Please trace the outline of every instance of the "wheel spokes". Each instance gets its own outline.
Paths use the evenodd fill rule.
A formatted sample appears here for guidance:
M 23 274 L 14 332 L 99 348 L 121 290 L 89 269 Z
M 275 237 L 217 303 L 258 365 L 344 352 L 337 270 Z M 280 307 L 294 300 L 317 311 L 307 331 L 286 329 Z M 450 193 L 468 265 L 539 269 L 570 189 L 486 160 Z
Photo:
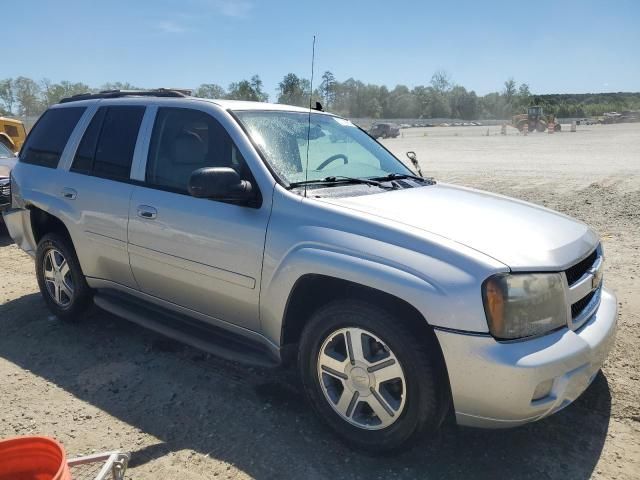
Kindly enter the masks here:
M 59 266 L 59 270 L 63 278 L 66 277 L 66 276 L 70 271 L 69 265 L 65 259 L 64 258 Z
M 338 402 L 336 405 L 336 410 L 343 415 L 348 418 L 352 416 L 359 397 L 359 392 L 350 392 L 349 390 L 345 389 L 340 397 Z
M 390 359 L 372 366 L 367 370 L 373 374 L 378 385 L 379 385 L 390 380 L 399 379 L 403 378 L 403 373 L 398 363 L 394 359 Z
M 378 392 L 372 387 L 371 391 L 372 395 L 367 398 L 367 403 L 378 418 L 380 420 L 381 424 L 385 426 L 389 424 L 393 421 L 394 414 L 393 410 L 386 402 Z
M 70 267 L 64 256 L 58 250 L 52 249 L 46 253 L 43 263 L 43 275 L 47 289 L 55 302 L 61 306 L 66 306 L 72 301 L 73 297 L 73 283 L 72 283 Z
M 406 399 L 406 382 L 402 368 L 396 356 L 386 344 L 375 335 L 362 328 L 354 327 L 346 327 L 338 330 L 326 338 L 321 347 L 317 359 L 318 374 L 324 394 L 335 410 L 344 420 L 361 428 L 373 430 L 385 428 L 394 423 L 403 411 Z
M 358 362 L 367 362 L 364 356 L 363 349 L 363 339 L 362 330 L 353 328 L 347 330 L 345 335 L 348 349 L 348 353 L 350 361 L 352 365 Z
M 340 361 L 329 355 L 325 352 L 321 352 L 319 362 L 321 369 L 325 372 L 337 378 L 345 380 L 348 376 L 344 373 L 347 361 L 347 360 Z

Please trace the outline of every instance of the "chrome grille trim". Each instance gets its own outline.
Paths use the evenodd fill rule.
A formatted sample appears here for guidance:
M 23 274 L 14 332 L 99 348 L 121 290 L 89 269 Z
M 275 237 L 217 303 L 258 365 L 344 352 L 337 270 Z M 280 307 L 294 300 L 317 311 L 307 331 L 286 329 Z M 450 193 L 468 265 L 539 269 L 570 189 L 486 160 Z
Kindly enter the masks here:
M 595 251 L 587 257 L 563 272 L 565 288 L 566 288 L 568 326 L 573 330 L 580 328 L 595 312 L 600 304 L 602 280 L 603 260 L 602 249 L 599 245 Z M 576 269 L 577 265 L 583 273 L 579 278 L 575 278 Z M 573 276 L 573 283 L 569 284 L 569 270 Z M 592 264 L 584 261 L 588 259 L 593 259 Z M 586 299 L 591 296 L 589 300 Z
M 601 298 L 601 287 L 598 287 L 595 292 L 592 298 L 577 316 L 571 320 L 573 330 L 580 328 L 595 312 L 598 308 L 600 304 Z

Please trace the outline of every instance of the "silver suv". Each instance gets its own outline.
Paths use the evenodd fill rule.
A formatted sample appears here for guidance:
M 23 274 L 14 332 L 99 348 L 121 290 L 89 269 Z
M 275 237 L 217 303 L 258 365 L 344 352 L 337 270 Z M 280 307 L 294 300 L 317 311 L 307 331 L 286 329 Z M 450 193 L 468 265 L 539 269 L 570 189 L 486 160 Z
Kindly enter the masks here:
M 37 278 L 45 302 L 60 319 L 80 320 L 92 302 L 108 311 L 222 357 L 262 365 L 297 363 L 310 404 L 324 421 L 353 446 L 376 451 L 397 449 L 424 431 L 436 429 L 451 411 L 459 424 L 488 427 L 514 426 L 543 418 L 567 406 L 589 386 L 613 344 L 616 327 L 616 298 L 602 284 L 603 252 L 597 234 L 585 224 L 542 207 L 480 191 L 439 183 L 416 174 L 349 120 L 320 111 L 262 103 L 195 99 L 178 91 L 160 90 L 148 92 L 112 92 L 74 97 L 50 108 L 31 131 L 12 174 L 12 207 L 4 216 L 11 235 L 19 246 L 35 258 Z

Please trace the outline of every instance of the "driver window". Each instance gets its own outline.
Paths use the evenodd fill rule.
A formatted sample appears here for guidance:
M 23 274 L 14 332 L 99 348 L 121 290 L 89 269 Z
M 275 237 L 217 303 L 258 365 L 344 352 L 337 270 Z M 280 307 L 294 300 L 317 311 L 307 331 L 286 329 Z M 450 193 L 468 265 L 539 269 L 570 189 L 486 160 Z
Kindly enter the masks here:
M 187 193 L 188 182 L 192 172 L 202 167 L 230 167 L 236 169 L 242 178 L 249 179 L 249 174 L 244 159 L 222 125 L 207 113 L 197 110 L 178 108 L 160 108 L 157 112 L 148 155 L 146 170 L 146 184 L 181 193 Z

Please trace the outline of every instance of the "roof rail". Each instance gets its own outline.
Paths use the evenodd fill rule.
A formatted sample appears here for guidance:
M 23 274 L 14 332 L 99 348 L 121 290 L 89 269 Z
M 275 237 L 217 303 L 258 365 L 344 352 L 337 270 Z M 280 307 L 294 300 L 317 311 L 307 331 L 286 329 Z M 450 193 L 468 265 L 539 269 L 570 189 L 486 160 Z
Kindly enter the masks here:
M 84 100 L 97 99 L 122 98 L 122 97 L 135 96 L 166 97 L 186 97 L 191 95 L 192 91 L 184 89 L 173 89 L 157 88 L 159 89 L 143 90 L 109 90 L 101 91 L 98 93 L 86 93 L 73 95 L 73 96 L 61 99 L 59 103 L 66 103 Z

